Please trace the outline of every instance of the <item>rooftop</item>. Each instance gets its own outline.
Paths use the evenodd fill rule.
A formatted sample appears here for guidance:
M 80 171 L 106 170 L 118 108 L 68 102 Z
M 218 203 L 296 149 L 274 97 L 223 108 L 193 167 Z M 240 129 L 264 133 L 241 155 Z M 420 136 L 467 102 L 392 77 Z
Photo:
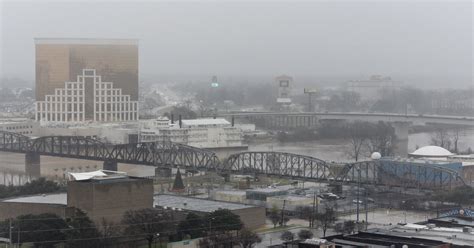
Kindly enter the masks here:
M 414 237 L 402 235 L 397 234 L 388 232 L 379 232 L 379 230 L 372 231 L 360 232 L 356 234 L 348 235 L 337 235 L 326 237 L 324 238 L 330 241 L 336 243 L 336 245 L 346 245 L 349 247 L 357 246 L 355 247 L 389 247 L 389 245 L 396 245 L 396 247 L 402 247 L 402 245 L 408 245 L 408 247 L 440 247 L 448 243 L 443 241 L 438 240 L 434 240 L 429 237 L 425 238 Z M 371 245 L 373 246 L 366 246 Z
M 4 200 L 3 201 L 3 202 L 22 203 L 33 203 L 50 204 L 67 205 L 67 193 L 58 193 L 56 194 L 45 194 L 41 195 L 27 196 L 12 198 Z
M 249 192 L 260 192 L 264 193 L 279 192 L 285 192 L 289 190 L 291 188 L 289 187 L 283 187 L 279 186 L 281 187 L 274 187 L 260 188 L 250 189 L 246 191 Z
M 235 210 L 256 207 L 252 205 L 241 204 L 226 202 L 209 200 L 191 197 L 180 196 L 159 194 L 154 196 L 154 206 L 158 206 L 163 207 L 193 211 L 204 212 L 212 212 L 216 210 L 223 209 Z
M 138 40 L 136 39 L 106 39 L 86 38 L 35 38 L 35 44 L 55 44 L 88 45 L 138 45 Z
M 410 154 L 410 155 L 418 157 L 448 157 L 453 155 L 453 153 L 442 147 L 436 146 L 425 146 L 418 149 L 411 153 Z
M 214 192 L 218 194 L 221 193 L 219 194 L 235 195 L 244 196 L 246 195 L 246 191 L 240 190 L 219 190 Z
M 105 170 L 99 170 L 95 171 L 87 172 L 73 173 L 69 172 L 68 175 L 70 180 L 76 181 L 95 180 L 120 179 L 127 178 L 128 178 L 127 174 L 124 172 L 113 171 Z
M 474 247 L 474 237 L 473 233 L 464 233 L 462 229 L 437 227 L 433 228 L 429 228 L 424 225 L 410 224 L 404 225 L 406 226 L 397 225 L 393 227 L 388 230 L 382 229 L 377 229 L 376 232 L 383 234 L 392 235 L 402 237 L 424 239 L 443 242 L 449 243 L 457 245 L 463 245 L 467 247 Z

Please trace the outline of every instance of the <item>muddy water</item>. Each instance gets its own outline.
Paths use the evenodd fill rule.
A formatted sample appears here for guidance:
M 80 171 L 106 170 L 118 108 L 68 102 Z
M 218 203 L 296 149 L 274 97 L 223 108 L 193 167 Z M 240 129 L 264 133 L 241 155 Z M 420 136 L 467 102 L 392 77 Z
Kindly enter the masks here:
M 343 162 L 352 160 L 349 155 L 350 146 L 347 141 L 341 140 L 319 140 L 315 141 L 293 142 L 282 143 L 275 141 L 249 145 L 249 150 L 254 151 L 276 151 L 294 153 L 316 157 L 328 161 L 332 161 Z M 59 179 L 63 179 L 68 172 L 82 172 L 102 169 L 102 161 L 97 161 L 41 156 L 41 175 L 52 178 Z M 25 169 L 24 160 L 25 154 L 0 152 L 0 184 L 11 181 L 14 175 L 24 176 Z M 126 172 L 133 176 L 154 176 L 154 168 L 149 166 L 126 164 L 118 164 L 118 170 Z M 417 146 L 419 147 L 431 144 L 431 133 L 418 133 L 409 135 L 408 151 L 414 151 Z M 473 129 L 462 132 L 459 144 L 460 150 L 465 150 L 469 147 L 474 148 L 474 131 Z

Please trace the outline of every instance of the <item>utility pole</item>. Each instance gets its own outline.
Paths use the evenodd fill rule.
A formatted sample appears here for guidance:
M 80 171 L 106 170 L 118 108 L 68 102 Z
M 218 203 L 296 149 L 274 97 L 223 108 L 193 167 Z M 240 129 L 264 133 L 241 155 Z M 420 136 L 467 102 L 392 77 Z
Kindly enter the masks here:
M 318 92 L 314 89 L 309 89 L 305 88 L 303 93 L 308 95 L 308 103 L 307 110 L 308 112 L 312 112 L 313 111 L 312 100 L 312 96 Z
M 310 222 L 309 224 L 310 228 L 313 228 L 314 226 L 315 213 L 316 205 L 316 191 L 314 191 L 313 198 L 313 206 L 310 218 Z
M 20 246 L 20 222 L 18 219 L 18 235 L 17 242 L 19 248 Z
M 359 208 L 360 196 L 359 198 L 360 194 L 360 182 L 361 172 L 359 167 L 357 167 L 358 174 L 357 189 L 356 208 L 357 206 L 356 210 L 357 222 L 358 224 L 360 220 L 359 217 Z
M 365 208 L 365 230 L 367 230 L 368 226 L 368 195 L 367 188 L 365 188 L 365 200 L 364 204 Z
M 12 245 L 12 227 L 13 229 L 12 224 L 12 220 L 10 217 L 9 222 L 9 242 L 10 246 L 9 247 L 13 246 Z
M 286 200 L 283 200 L 283 206 L 281 212 L 281 226 L 285 225 L 284 224 L 284 214 L 286 202 Z

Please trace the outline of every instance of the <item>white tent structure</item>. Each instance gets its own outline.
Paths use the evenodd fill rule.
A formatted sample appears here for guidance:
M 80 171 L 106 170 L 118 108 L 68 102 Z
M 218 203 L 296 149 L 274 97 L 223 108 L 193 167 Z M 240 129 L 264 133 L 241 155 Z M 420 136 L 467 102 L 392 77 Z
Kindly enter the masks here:
M 77 181 L 95 179 L 103 179 L 107 178 L 112 177 L 116 178 L 117 176 L 122 177 L 128 175 L 124 172 L 122 172 L 103 170 L 96 170 L 98 171 L 85 172 L 75 173 L 69 172 L 68 175 L 69 180 L 73 181 Z
M 445 158 L 455 155 L 443 147 L 435 146 L 425 146 L 420 148 L 409 154 L 411 157 L 424 158 Z

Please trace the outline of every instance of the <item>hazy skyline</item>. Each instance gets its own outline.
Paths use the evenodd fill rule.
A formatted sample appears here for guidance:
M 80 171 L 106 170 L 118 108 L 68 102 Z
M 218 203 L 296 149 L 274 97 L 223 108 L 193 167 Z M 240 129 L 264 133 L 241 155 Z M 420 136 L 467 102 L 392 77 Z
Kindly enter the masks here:
M 82 1 L 54 2 L 43 1 L 25 2 L 3 1 L 1 7 L 1 77 L 17 77 L 34 81 L 34 37 L 98 38 L 131 38 L 140 40 L 140 74 L 143 78 L 200 75 L 217 75 L 222 78 L 233 77 L 258 77 L 269 78 L 281 74 L 289 74 L 297 78 L 343 78 L 362 79 L 372 74 L 380 74 L 390 76 L 397 80 L 433 87 L 466 87 L 473 83 L 472 1 L 441 2 L 377 1 L 328 2 L 324 1 L 306 2 L 213 2 L 209 1 L 201 2 L 120 2 L 112 1 L 102 2 Z

